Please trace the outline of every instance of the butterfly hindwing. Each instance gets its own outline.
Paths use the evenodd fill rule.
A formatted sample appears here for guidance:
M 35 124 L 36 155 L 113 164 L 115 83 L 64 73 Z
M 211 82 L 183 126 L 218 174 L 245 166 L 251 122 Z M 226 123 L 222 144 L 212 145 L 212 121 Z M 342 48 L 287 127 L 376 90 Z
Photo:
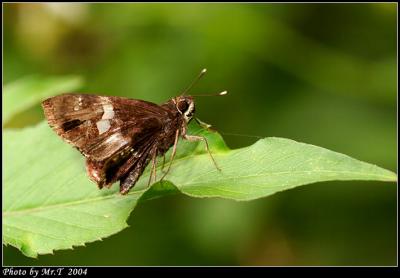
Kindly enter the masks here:
M 157 150 L 157 146 L 153 143 L 157 142 L 154 137 L 148 136 L 143 138 L 143 141 L 137 143 L 135 148 L 128 146 L 111 157 L 107 160 L 97 161 L 87 158 L 86 165 L 87 172 L 91 180 L 97 183 L 99 187 L 108 186 L 117 181 L 129 175 L 129 173 L 136 169 L 139 164 L 146 163 L 151 155 L 149 154 Z M 144 171 L 144 167 L 140 170 Z

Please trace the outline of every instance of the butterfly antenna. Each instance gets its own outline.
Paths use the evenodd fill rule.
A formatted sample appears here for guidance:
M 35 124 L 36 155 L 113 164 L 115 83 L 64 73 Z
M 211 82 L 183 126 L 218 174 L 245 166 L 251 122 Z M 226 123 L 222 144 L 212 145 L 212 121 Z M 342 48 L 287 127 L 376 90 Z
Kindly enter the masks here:
M 191 95 L 192 96 L 196 96 L 194 97 L 201 96 L 223 96 L 228 94 L 228 92 L 226 91 L 224 91 L 219 93 L 213 94 L 201 94 Z
M 182 95 L 184 95 L 199 81 L 204 75 L 207 71 L 208 70 L 204 68 L 199 74 L 192 82 L 183 92 Z

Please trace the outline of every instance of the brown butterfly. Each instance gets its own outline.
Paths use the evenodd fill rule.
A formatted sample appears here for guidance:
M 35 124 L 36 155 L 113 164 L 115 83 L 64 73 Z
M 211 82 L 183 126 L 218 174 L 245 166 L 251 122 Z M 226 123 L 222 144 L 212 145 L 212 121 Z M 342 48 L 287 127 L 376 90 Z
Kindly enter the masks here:
M 208 143 L 205 137 L 187 134 L 187 125 L 192 120 L 195 110 L 195 105 L 193 97 L 184 94 L 205 74 L 205 68 L 186 90 L 179 96 L 171 99 L 163 104 L 159 105 L 146 101 L 119 97 L 78 94 L 65 94 L 53 97 L 43 101 L 42 106 L 49 124 L 59 136 L 79 150 L 86 158 L 86 168 L 89 178 L 97 184 L 99 188 L 108 187 L 120 180 L 120 194 L 127 194 L 137 181 L 150 161 L 152 161 L 152 165 L 149 183 L 151 183 L 152 177 L 156 178 L 156 156 L 163 156 L 173 146 L 169 167 L 161 179 L 165 177 L 169 170 L 175 155 L 179 136 L 190 141 L 204 140 L 207 149 L 215 165 L 219 169 L 209 149 Z M 216 95 L 226 95 L 226 91 Z

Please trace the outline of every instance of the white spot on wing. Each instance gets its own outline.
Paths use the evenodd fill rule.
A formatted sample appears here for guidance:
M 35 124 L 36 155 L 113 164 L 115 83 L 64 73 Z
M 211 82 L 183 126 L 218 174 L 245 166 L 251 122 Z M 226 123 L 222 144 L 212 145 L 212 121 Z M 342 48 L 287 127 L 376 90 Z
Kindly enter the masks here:
M 103 121 L 105 119 L 113 119 L 114 115 L 114 112 L 112 104 L 103 104 L 103 110 L 104 112 L 102 117 Z
M 129 142 L 124 138 L 122 134 L 118 132 L 119 133 L 115 133 L 108 137 L 105 141 L 105 143 L 114 145 L 118 145 L 122 146 Z
M 110 128 L 110 121 L 108 120 L 101 120 L 97 122 L 96 125 L 99 132 L 99 134 L 101 134 L 109 130 Z
M 115 114 L 113 109 L 113 105 L 109 103 L 102 105 L 103 109 L 103 114 L 101 120 L 96 123 L 97 128 L 99 132 L 99 134 L 101 134 L 108 131 L 110 129 L 111 125 L 110 120 L 113 119 Z

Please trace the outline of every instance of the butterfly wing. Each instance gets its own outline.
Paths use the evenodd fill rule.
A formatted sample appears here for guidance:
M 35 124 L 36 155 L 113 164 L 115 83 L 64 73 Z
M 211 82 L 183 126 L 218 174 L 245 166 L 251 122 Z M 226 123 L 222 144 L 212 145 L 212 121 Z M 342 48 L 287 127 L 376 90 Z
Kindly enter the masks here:
M 108 159 L 123 151 L 133 151 L 136 146 L 163 129 L 163 119 L 168 116 L 168 112 L 160 106 L 149 102 L 118 97 L 110 97 L 79 94 L 64 94 L 45 100 L 42 104 L 45 114 L 49 124 L 55 131 L 60 136 L 66 141 L 74 146 L 85 156 L 91 160 L 100 162 Z
M 96 182 L 101 189 L 103 186 L 110 187 L 115 181 L 121 180 L 121 188 L 123 183 L 123 182 L 131 172 L 135 172 L 137 175 L 136 179 L 132 180 L 132 185 L 137 181 L 154 152 L 157 153 L 156 138 L 149 136 L 147 139 L 145 136 L 143 142 L 140 142 L 136 148 L 121 152 L 116 154 L 107 160 L 97 161 L 87 158 L 86 163 L 86 167 L 88 175 L 92 181 Z

